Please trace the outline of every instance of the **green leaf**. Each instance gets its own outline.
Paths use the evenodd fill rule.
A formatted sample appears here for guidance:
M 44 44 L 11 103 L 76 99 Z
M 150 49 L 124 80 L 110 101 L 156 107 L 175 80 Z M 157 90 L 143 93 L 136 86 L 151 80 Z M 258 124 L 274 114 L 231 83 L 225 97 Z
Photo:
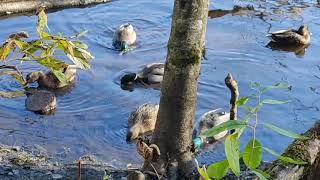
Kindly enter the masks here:
M 286 130 L 280 128 L 271 124 L 267 123 L 262 123 L 263 125 L 272 130 L 280 134 L 291 138 L 298 139 L 309 139 L 308 137 L 297 134 Z
M 235 134 L 229 135 L 227 137 L 225 141 L 225 151 L 226 157 L 228 161 L 230 167 L 234 174 L 239 177 L 240 173 L 239 155 L 239 148 L 238 135 L 236 132 Z
M 227 173 L 229 168 L 229 165 L 227 160 L 222 160 L 224 161 L 217 162 L 212 164 L 208 166 L 207 173 L 209 177 L 216 179 L 220 179 L 224 177 Z
M 67 57 L 71 60 L 72 60 L 75 65 L 81 69 L 88 69 L 90 68 L 90 64 L 80 58 L 74 57 L 69 54 L 67 54 Z
M 236 103 L 237 106 L 241 106 L 245 104 L 246 104 L 249 99 L 249 97 L 242 97 L 238 99 Z
M 222 132 L 226 130 L 238 129 L 239 128 L 246 127 L 247 125 L 247 123 L 242 121 L 233 120 L 229 120 L 214 127 L 209 129 L 206 131 L 201 133 L 200 136 L 203 137 L 211 137 Z
M 13 98 L 18 97 L 25 96 L 25 93 L 21 91 L 6 92 L 0 91 L 0 97 L 3 98 Z
M 36 27 L 38 35 L 39 35 L 41 38 L 43 34 L 41 33 L 43 32 L 45 27 L 47 27 L 47 17 L 44 11 L 44 9 L 41 9 L 38 14 L 38 20 L 37 29 Z
M 25 81 L 22 75 L 16 71 L 0 71 L 0 75 L 10 75 L 12 77 L 23 86 L 26 82 Z
M 76 38 L 79 38 L 83 36 L 88 33 L 88 30 L 86 30 L 79 32 L 76 36 Z
M 278 154 L 274 151 L 268 148 L 264 147 L 262 148 L 271 154 L 275 156 L 279 159 L 286 162 L 294 164 L 303 165 L 307 164 L 307 162 L 306 162 L 295 160 L 289 157 L 282 156 Z
M 205 180 L 211 180 L 206 171 L 204 166 L 201 168 L 198 167 L 198 171 L 201 177 Z
M 256 82 L 251 82 L 250 81 L 249 86 L 251 89 L 255 89 L 260 87 L 260 83 Z
M 282 88 L 289 88 L 289 85 L 285 83 L 278 83 L 278 84 L 267 86 L 260 91 L 264 92 L 271 89 Z
M 266 180 L 271 177 L 270 176 L 270 175 L 265 172 L 258 169 L 252 169 L 251 171 L 257 176 L 258 176 L 260 180 Z
M 289 101 L 282 101 L 270 99 L 266 99 L 264 100 L 260 103 L 265 104 L 285 104 L 291 102 Z
M 71 41 L 74 46 L 74 47 L 84 49 L 88 49 L 88 47 L 85 43 L 78 41 Z
M 52 71 L 59 81 L 64 85 L 68 84 L 69 83 L 68 80 L 67 80 L 65 75 L 61 71 L 52 69 Z
M 10 42 L 6 42 L 0 50 L 1 50 L 0 53 L 0 60 L 5 60 L 6 58 L 9 54 L 12 48 L 12 41 L 8 41 Z
M 67 63 L 66 65 L 63 61 L 53 58 L 55 57 L 46 57 L 44 58 L 38 59 L 37 62 L 42 65 L 48 68 L 51 68 L 57 70 L 67 67 Z
M 262 152 L 263 150 L 259 141 L 257 140 L 254 141 L 252 138 L 248 143 L 243 151 L 242 156 L 243 160 L 245 164 L 245 165 L 251 169 L 255 169 L 256 168 L 260 165 L 262 158 Z

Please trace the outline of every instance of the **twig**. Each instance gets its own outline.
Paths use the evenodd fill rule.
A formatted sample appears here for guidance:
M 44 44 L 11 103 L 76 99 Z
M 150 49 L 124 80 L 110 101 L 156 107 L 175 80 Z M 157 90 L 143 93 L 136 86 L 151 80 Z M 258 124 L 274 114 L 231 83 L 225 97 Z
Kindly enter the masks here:
M 81 160 L 79 160 L 78 163 L 78 173 L 77 180 L 81 180 Z
M 237 107 L 236 103 L 238 99 L 239 95 L 238 87 L 237 83 L 232 77 L 231 73 L 228 73 L 227 77 L 225 79 L 225 83 L 226 85 L 229 89 L 231 93 L 230 104 L 230 120 L 236 120 L 237 118 Z M 233 131 L 235 130 L 231 130 L 231 133 L 235 132 Z

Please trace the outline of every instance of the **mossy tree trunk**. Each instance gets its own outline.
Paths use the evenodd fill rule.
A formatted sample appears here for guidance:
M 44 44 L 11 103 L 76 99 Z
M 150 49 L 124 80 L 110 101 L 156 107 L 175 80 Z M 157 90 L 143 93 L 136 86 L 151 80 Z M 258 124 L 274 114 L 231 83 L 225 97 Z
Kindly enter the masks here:
M 33 12 L 40 8 L 40 7 L 44 7 L 47 9 L 67 8 L 68 7 L 81 7 L 99 3 L 108 2 L 112 0 L 0 0 L 0 16 L 15 13 Z
M 174 5 L 170 38 L 168 44 L 168 51 L 165 68 L 164 78 L 161 89 L 160 106 L 155 130 L 153 136 L 153 142 L 159 146 L 161 153 L 160 157 L 152 163 L 160 173 L 165 173 L 167 165 L 171 163 L 171 165 L 175 164 L 176 170 L 179 170 L 180 175 L 188 177 L 194 169 L 194 165 L 192 162 L 192 154 L 191 150 L 192 138 L 192 132 L 197 96 L 197 85 L 200 69 L 200 67 L 204 45 L 208 13 L 208 0 L 175 0 Z M 173 177 L 168 179 L 174 179 Z
M 298 165 L 286 163 L 282 161 L 278 160 L 274 161 L 271 165 L 268 166 L 266 171 L 271 175 L 270 179 L 283 180 L 313 180 L 320 179 L 320 122 L 317 122 L 314 127 L 308 130 L 304 135 L 310 138 L 306 140 L 296 140 L 291 144 L 288 147 L 283 154 L 285 156 L 291 157 L 291 158 L 309 163 L 305 165 Z

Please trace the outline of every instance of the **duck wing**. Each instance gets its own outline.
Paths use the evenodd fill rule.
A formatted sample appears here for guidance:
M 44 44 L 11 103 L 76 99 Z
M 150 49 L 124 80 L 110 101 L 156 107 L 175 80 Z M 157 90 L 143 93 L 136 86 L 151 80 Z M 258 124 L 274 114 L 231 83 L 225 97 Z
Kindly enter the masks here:
M 284 43 L 288 44 L 295 43 L 299 42 L 302 37 L 302 36 L 295 31 L 295 30 L 290 29 L 288 30 L 282 30 L 270 33 L 268 36 L 271 40 L 271 41 L 279 43 Z

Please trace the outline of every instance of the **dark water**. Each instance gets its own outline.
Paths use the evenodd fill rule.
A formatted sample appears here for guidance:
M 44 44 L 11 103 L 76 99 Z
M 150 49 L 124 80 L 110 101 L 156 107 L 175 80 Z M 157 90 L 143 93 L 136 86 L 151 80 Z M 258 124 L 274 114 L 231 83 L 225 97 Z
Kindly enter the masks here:
M 49 26 L 52 32 L 61 32 L 65 35 L 72 35 L 79 31 L 88 29 L 89 33 L 83 40 L 89 44 L 91 52 L 96 57 L 92 63 L 91 73 L 83 71 L 78 73 L 76 85 L 71 91 L 58 97 L 58 107 L 55 115 L 51 116 L 36 115 L 26 110 L 24 106 L 25 97 L 10 99 L 0 99 L 0 143 L 11 145 L 33 146 L 37 144 L 47 149 L 48 153 L 54 160 L 67 162 L 76 159 L 85 154 L 93 154 L 114 166 L 125 167 L 128 163 L 137 164 L 141 162 L 141 158 L 137 154 L 134 146 L 125 142 L 127 119 L 130 112 L 139 105 L 148 102 L 158 102 L 160 94 L 159 90 L 149 89 L 137 89 L 131 92 L 121 90 L 117 82 L 119 74 L 123 71 L 133 69 L 147 63 L 160 62 L 166 57 L 166 45 L 170 34 L 171 16 L 174 1 L 154 1 L 142 0 L 138 1 L 122 0 L 83 9 L 69 9 L 49 14 Z M 281 100 L 291 100 L 291 104 L 275 106 L 266 106 L 259 115 L 262 121 L 269 122 L 283 128 L 299 133 L 303 132 L 312 126 L 319 116 L 320 82 L 319 50 L 320 46 L 320 14 L 319 7 L 315 1 L 295 1 L 271 1 L 259 3 L 255 1 L 219 1 L 211 2 L 210 9 L 231 9 L 235 5 L 253 5 L 258 12 L 249 12 L 241 15 L 231 14 L 208 20 L 206 43 L 207 51 L 207 58 L 202 64 L 198 95 L 197 118 L 203 113 L 214 108 L 220 108 L 228 109 L 229 92 L 224 83 L 224 78 L 228 72 L 232 72 L 239 85 L 241 95 L 246 95 L 251 92 L 248 86 L 250 81 L 257 81 L 264 85 L 286 82 L 292 86 L 292 90 L 275 90 L 265 94 L 262 98 L 269 98 Z M 265 47 L 269 40 L 265 36 L 267 32 L 290 27 L 297 27 L 302 24 L 308 24 L 313 34 L 311 44 L 303 55 L 296 56 L 293 52 L 274 51 Z M 138 48 L 126 55 L 122 55 L 110 50 L 113 31 L 120 23 L 130 22 L 135 26 L 138 36 Z M 1 20 L 0 40 L 3 41 L 10 33 L 23 30 L 29 32 L 32 38 L 36 36 L 35 32 L 36 16 L 28 17 L 24 16 Z M 257 136 L 263 145 L 271 148 L 280 153 L 292 140 L 272 132 L 267 129 L 259 128 Z M 210 162 L 221 159 L 224 150 L 222 143 L 217 145 L 215 150 L 204 153 L 199 159 L 203 162 Z M 1 90 L 18 90 L 19 86 L 8 78 L 1 77 Z M 31 65 L 24 70 L 26 73 L 40 68 L 37 66 Z M 243 134 L 242 143 L 252 137 L 251 132 Z M 265 154 L 265 160 L 273 160 L 272 156 Z M 264 12 L 265 16 L 256 16 L 260 12 Z

